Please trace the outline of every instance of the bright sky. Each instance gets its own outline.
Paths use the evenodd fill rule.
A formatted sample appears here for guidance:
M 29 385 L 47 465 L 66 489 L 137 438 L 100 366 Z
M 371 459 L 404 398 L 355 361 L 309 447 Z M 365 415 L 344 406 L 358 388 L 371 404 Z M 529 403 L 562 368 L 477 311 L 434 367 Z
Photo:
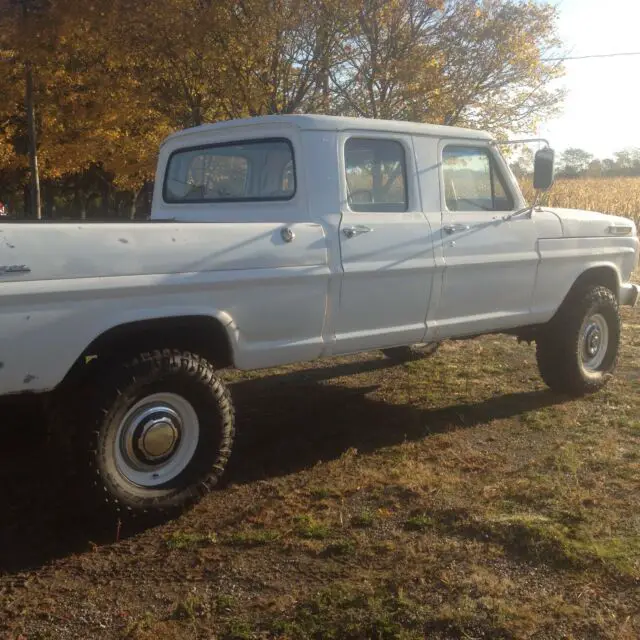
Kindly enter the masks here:
M 640 147 L 640 55 L 636 56 L 566 61 L 566 75 L 558 82 L 568 90 L 562 116 L 539 127 L 539 135 L 549 138 L 550 145 L 559 152 L 569 147 L 580 147 L 601 158 L 610 156 L 615 151 L 634 146 Z M 561 14 L 559 29 L 569 55 L 580 55 L 640 51 L 640 0 L 557 0 Z

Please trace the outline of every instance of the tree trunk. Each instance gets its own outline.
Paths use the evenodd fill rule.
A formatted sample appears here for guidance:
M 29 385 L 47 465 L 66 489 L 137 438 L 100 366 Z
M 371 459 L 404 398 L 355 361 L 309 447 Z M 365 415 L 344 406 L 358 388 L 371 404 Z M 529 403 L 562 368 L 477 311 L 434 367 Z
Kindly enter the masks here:
M 78 210 L 80 213 L 80 220 L 86 220 L 87 214 L 87 199 L 82 191 L 79 187 L 76 187 L 75 192 L 75 198 L 76 216 Z
M 55 204 L 54 195 L 54 186 L 50 183 L 45 183 L 43 186 L 44 212 L 44 217 L 50 219 L 54 217 Z
M 23 190 L 23 214 L 25 218 L 28 217 L 31 205 L 30 198 L 31 198 L 31 194 L 29 185 L 24 185 Z
M 137 201 L 140 194 L 142 190 L 142 187 L 133 192 L 133 198 L 130 207 L 130 215 L 129 213 L 130 220 L 135 220 L 137 209 Z
M 104 218 L 110 217 L 111 212 L 112 190 L 112 185 L 106 180 L 102 183 L 101 206 L 101 213 Z

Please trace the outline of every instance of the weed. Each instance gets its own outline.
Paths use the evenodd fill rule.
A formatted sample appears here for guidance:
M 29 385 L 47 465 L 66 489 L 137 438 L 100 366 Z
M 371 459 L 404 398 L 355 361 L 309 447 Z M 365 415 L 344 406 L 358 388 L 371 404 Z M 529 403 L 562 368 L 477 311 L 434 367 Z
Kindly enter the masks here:
M 217 538 L 216 534 L 212 533 L 203 534 L 199 533 L 190 533 L 179 531 L 172 533 L 164 539 L 168 548 L 172 550 L 178 550 L 191 549 L 199 547 L 211 545 L 217 543 Z
M 292 638 L 320 638 L 328 640 L 339 640 L 345 638 L 359 638 L 412 640 L 425 637 L 422 628 L 428 611 L 419 604 L 406 596 L 399 597 L 384 590 L 371 593 L 346 584 L 340 584 L 324 590 L 298 605 L 287 620 L 275 620 L 269 629 L 270 632 Z
M 219 593 L 215 599 L 215 609 L 218 614 L 226 613 L 230 613 L 232 611 L 235 604 L 235 599 L 231 596 L 227 594 Z
M 251 626 L 246 620 L 233 620 L 228 626 L 223 636 L 222 635 L 223 640 L 252 640 L 255 636 Z
M 355 554 L 356 547 L 354 541 L 344 539 L 328 544 L 321 553 L 322 557 L 335 556 L 346 556 Z
M 231 546 L 242 547 L 251 547 L 262 546 L 278 540 L 280 536 L 279 532 L 267 529 L 250 529 L 242 531 L 234 532 L 223 538 L 223 543 Z
M 407 519 L 405 523 L 405 527 L 407 530 L 424 532 L 428 530 L 433 528 L 435 523 L 431 517 L 425 514 L 416 514 Z
M 139 618 L 129 622 L 122 632 L 122 636 L 123 640 L 137 640 L 152 631 L 156 621 L 155 616 L 150 612 L 146 612 Z
M 177 602 L 171 614 L 171 618 L 178 620 L 195 621 L 197 618 L 205 616 L 208 612 L 208 606 L 202 598 L 195 596 L 190 596 Z
M 310 515 L 307 514 L 295 517 L 295 533 L 300 537 L 308 539 L 324 539 L 330 536 L 331 530 L 327 525 L 318 522 Z
M 367 509 L 362 509 L 360 512 L 352 516 L 351 521 L 352 526 L 357 527 L 363 528 L 372 527 L 375 521 L 375 515 L 371 510 Z
M 335 491 L 331 489 L 324 487 L 317 487 L 310 490 L 311 497 L 317 500 L 321 500 L 330 498 L 335 497 L 340 494 Z

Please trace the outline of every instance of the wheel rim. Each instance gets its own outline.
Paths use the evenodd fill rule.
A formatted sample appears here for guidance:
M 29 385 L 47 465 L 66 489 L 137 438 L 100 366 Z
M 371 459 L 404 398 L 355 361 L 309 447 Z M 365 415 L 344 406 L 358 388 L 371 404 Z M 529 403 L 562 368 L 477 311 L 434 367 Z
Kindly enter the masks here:
M 581 333 L 580 350 L 582 366 L 587 372 L 595 372 L 600 368 L 607 354 L 609 343 L 609 330 L 608 323 L 602 314 L 594 314 L 586 319 L 583 325 Z
M 143 398 L 130 409 L 120 423 L 115 443 L 115 462 L 118 472 L 134 484 L 144 487 L 154 487 L 165 483 L 175 478 L 187 467 L 195 452 L 198 442 L 200 429 L 197 413 L 191 404 L 184 398 L 176 394 L 166 393 L 158 393 Z

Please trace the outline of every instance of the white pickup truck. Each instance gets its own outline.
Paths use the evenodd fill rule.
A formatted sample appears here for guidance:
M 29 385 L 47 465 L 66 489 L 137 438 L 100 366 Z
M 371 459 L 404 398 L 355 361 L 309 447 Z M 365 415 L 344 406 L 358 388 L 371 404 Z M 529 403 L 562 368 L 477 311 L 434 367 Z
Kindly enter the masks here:
M 234 432 L 232 400 L 215 371 L 228 367 L 246 370 L 376 349 L 398 358 L 413 345 L 435 345 L 441 341 L 490 333 L 508 333 L 536 343 L 540 373 L 552 390 L 577 395 L 599 390 L 616 367 L 621 327 L 617 307 L 636 304 L 640 288 L 628 282 L 640 256 L 637 229 L 630 219 L 584 211 L 528 206 L 490 135 L 477 131 L 403 122 L 295 115 L 261 117 L 202 126 L 171 135 L 160 148 L 151 220 L 137 223 L 4 222 L 0 223 L 0 394 L 47 394 L 60 439 L 71 444 L 76 463 L 89 470 L 100 502 L 134 512 L 172 512 L 183 508 L 216 484 L 230 456 Z M 536 156 L 535 183 L 542 191 L 552 186 L 554 153 L 546 148 Z

